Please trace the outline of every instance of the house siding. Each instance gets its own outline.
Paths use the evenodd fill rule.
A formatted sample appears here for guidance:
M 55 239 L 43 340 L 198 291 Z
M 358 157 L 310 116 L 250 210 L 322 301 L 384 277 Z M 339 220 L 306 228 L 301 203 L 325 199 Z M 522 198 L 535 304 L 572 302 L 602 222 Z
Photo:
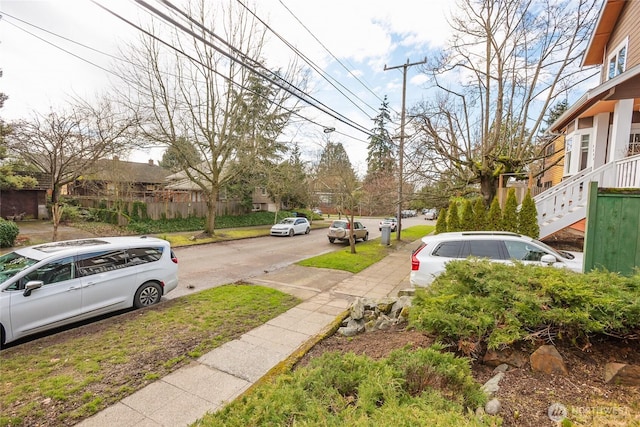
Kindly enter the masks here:
M 603 59 L 602 82 L 607 80 L 608 55 L 615 49 L 628 37 L 628 46 L 626 62 L 626 69 L 628 70 L 635 65 L 640 64 L 640 27 L 637 22 L 640 22 L 640 1 L 627 1 L 623 9 L 616 25 L 607 44 Z
M 548 149 L 553 153 L 546 157 L 545 163 L 553 165 L 545 172 L 540 180 L 544 189 L 558 184 L 562 181 L 564 173 L 564 163 L 565 143 L 565 139 L 564 135 L 561 135 L 553 141 L 553 148 Z

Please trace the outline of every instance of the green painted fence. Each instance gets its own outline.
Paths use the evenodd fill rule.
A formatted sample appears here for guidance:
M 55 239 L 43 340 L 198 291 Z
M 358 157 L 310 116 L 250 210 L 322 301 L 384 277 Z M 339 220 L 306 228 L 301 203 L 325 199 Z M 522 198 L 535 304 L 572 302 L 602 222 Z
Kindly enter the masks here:
M 585 236 L 585 252 L 584 271 L 588 271 L 598 268 L 620 273 L 624 275 L 631 275 L 640 264 L 640 189 L 616 188 L 597 188 L 597 182 L 592 182 L 590 186 L 589 201 L 587 215 L 587 224 Z

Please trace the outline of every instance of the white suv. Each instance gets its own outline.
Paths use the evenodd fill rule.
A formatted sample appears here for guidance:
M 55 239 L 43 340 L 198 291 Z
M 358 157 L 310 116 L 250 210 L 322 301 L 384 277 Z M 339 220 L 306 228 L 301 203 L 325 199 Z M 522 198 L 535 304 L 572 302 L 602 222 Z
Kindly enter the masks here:
M 23 248 L 0 256 L 0 345 L 22 337 L 103 314 L 131 307 L 138 308 L 158 303 L 163 295 L 177 287 L 177 259 L 166 240 L 148 237 L 112 237 L 62 241 Z
M 455 259 L 462 259 L 470 257 L 485 258 L 497 262 L 509 263 L 515 260 L 528 264 L 549 265 L 556 267 L 565 267 L 578 272 L 582 272 L 583 254 L 574 252 L 558 251 L 537 240 L 518 234 L 506 232 L 448 232 L 424 237 L 419 248 L 414 251 L 411 258 L 411 268 L 410 281 L 413 286 L 427 286 L 431 284 L 435 277 L 444 272 L 446 263 Z

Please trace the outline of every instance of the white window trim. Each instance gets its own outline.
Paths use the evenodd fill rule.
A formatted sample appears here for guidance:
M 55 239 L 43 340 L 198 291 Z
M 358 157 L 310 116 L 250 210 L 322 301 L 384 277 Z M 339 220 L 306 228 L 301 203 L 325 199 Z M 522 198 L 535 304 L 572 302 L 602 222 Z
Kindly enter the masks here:
M 607 60 L 605 64 L 606 69 L 605 72 L 606 76 L 606 80 L 610 80 L 620 74 L 615 74 L 614 76 L 610 76 L 609 71 L 609 65 L 612 59 L 616 57 L 616 68 L 617 66 L 617 58 L 620 51 L 624 48 L 625 50 L 625 55 L 622 73 L 626 71 L 626 64 L 629 53 L 628 45 L 629 37 L 627 36 L 620 44 L 616 46 L 616 48 L 612 50 L 612 53 L 607 56 Z

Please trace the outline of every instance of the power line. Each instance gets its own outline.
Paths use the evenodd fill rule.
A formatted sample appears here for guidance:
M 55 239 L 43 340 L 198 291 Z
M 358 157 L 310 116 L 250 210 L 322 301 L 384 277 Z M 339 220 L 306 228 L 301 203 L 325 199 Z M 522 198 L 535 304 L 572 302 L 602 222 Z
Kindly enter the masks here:
M 347 67 L 345 66 L 343 62 L 332 53 L 308 28 L 283 2 L 282 0 L 279 0 L 279 2 L 289 13 L 318 43 L 335 61 L 339 64 L 357 81 L 367 90 L 377 98 L 380 102 L 384 102 L 375 92 Z M 376 111 L 376 109 L 372 107 L 365 103 L 368 107 Z
M 242 60 L 212 44 L 211 42 L 157 9 L 143 0 L 133 0 L 149 10 L 167 22 L 174 25 L 182 31 L 213 49 L 229 59 L 245 67 L 255 74 L 279 87 L 300 100 L 332 117 L 337 120 L 359 131 L 369 135 L 370 131 L 362 127 L 345 116 L 337 112 L 295 86 L 291 83 L 278 76 L 274 79 L 266 75 L 257 69 L 257 67 L 264 68 L 261 64 L 241 53 L 239 54 L 245 58 Z M 221 41 L 232 50 L 237 50 L 237 49 L 195 20 L 188 15 L 181 12 L 187 19 L 202 30 Z M 180 10 L 167 0 L 161 0 L 165 5 L 169 5 L 174 10 L 178 11 Z M 104 6 L 98 4 L 95 0 L 90 0 L 95 4 L 107 10 Z M 257 65 L 247 64 L 248 59 Z
M 340 89 L 335 85 L 337 84 L 363 103 L 369 108 L 375 111 L 375 108 L 369 105 L 356 94 L 337 80 L 323 71 L 318 65 L 298 49 L 294 46 L 259 17 L 240 0 L 236 0 L 242 6 L 265 26 L 271 32 L 296 54 L 300 57 L 315 71 L 326 81 L 366 116 L 368 117 L 368 114 L 356 103 L 350 98 Z

